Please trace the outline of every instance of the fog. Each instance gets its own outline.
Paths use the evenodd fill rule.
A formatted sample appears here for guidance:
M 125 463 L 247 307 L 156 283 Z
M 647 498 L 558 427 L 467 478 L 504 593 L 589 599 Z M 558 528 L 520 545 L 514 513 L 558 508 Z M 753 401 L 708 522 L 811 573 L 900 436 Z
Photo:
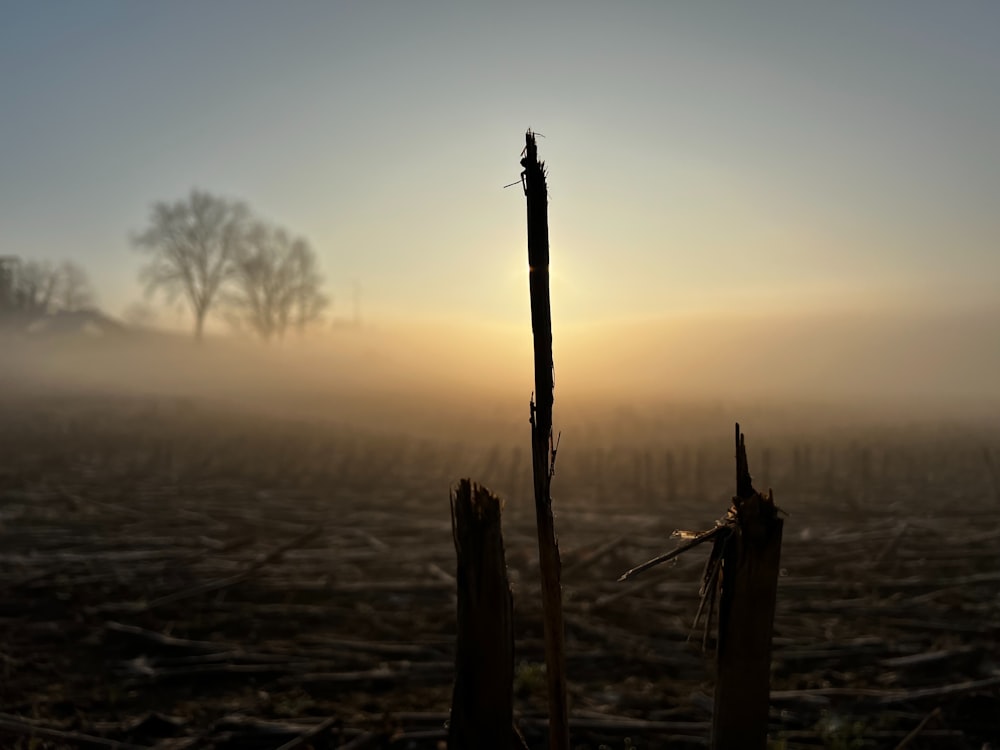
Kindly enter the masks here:
M 716 429 L 737 419 L 754 419 L 756 430 L 787 429 L 821 431 L 835 427 L 956 420 L 982 422 L 1000 416 L 1000 349 L 995 344 L 1000 312 L 985 311 L 945 314 L 709 315 L 555 328 L 556 424 L 564 429 L 609 420 L 646 420 L 658 430 L 671 430 L 671 422 L 689 424 L 691 413 L 709 417 L 698 421 Z M 444 321 L 425 323 L 383 321 L 366 328 L 336 330 L 264 345 L 235 337 L 209 337 L 200 345 L 180 334 L 127 330 L 104 335 L 25 333 L 3 335 L 0 374 L 5 396 L 69 393 L 193 399 L 260 414 L 340 424 L 387 432 L 492 442 L 526 432 L 532 373 L 530 328 Z

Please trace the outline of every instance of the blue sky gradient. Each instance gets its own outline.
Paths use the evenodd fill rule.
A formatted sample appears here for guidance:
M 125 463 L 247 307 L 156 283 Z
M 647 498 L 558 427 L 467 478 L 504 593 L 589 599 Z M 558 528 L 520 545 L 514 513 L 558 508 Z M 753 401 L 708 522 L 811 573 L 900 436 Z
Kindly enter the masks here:
M 516 179 L 524 128 L 535 127 L 550 174 L 555 315 L 572 323 L 732 309 L 752 301 L 775 311 L 989 306 L 1000 281 L 1000 85 L 1000 5 L 990 2 L 536 3 L 532 4 L 177 1 L 171 2 L 0 0 L 0 254 L 77 260 L 90 271 L 103 307 L 116 314 L 141 297 L 129 234 L 143 229 L 152 201 L 180 198 L 194 186 L 247 201 L 262 215 L 308 238 L 320 256 L 339 314 L 348 314 L 351 285 L 360 280 L 369 314 L 522 323 L 527 315 L 522 195 L 501 186 Z

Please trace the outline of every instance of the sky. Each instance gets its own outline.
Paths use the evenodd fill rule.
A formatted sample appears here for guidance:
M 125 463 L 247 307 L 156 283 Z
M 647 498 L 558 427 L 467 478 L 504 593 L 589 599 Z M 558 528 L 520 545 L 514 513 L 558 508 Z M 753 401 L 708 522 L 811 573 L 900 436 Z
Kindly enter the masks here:
M 554 317 L 557 327 L 745 310 L 787 313 L 974 309 L 995 304 L 1000 276 L 1000 85 L 1000 4 L 993 2 L 727 2 L 537 3 L 161 1 L 0 0 L 0 254 L 76 260 L 89 270 L 103 309 L 118 315 L 143 296 L 136 279 L 141 260 L 128 239 L 144 228 L 153 202 L 183 198 L 193 187 L 245 201 L 264 217 L 308 239 L 318 254 L 338 316 L 350 316 L 352 287 L 361 285 L 364 314 L 374 319 L 443 320 L 518 326 L 528 319 L 523 193 L 516 187 L 524 130 L 534 128 L 549 172 Z

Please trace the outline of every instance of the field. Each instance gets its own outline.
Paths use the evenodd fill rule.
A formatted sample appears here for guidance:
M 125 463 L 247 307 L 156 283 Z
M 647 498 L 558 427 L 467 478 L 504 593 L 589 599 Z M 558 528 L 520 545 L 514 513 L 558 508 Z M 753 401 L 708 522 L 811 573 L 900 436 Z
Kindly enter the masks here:
M 437 748 L 443 746 L 451 692 L 455 610 L 449 488 L 468 475 L 505 497 L 504 533 L 515 598 L 517 721 L 531 748 L 544 746 L 544 679 L 526 413 L 523 435 L 478 433 L 467 440 L 245 414 L 189 400 L 36 395 L 0 402 L 0 703 L 0 746 L 16 748 Z M 1000 739 L 1000 432 L 959 424 L 804 431 L 744 423 L 756 485 L 770 488 L 787 515 L 773 653 L 772 732 L 774 748 L 977 748 Z M 711 713 L 712 660 L 692 626 L 705 552 L 698 549 L 625 585 L 615 581 L 624 570 L 672 548 L 674 529 L 706 529 L 725 512 L 734 489 L 730 416 L 713 414 L 711 429 L 619 414 L 617 420 L 574 424 L 564 436 L 553 487 L 562 556 L 573 742 L 579 748 L 705 747 Z

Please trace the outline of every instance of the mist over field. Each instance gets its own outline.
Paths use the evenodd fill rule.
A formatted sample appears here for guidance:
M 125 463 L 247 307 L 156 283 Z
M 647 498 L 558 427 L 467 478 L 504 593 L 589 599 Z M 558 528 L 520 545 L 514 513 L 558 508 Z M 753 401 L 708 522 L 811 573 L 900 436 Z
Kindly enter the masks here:
M 725 421 L 755 416 L 760 429 L 844 426 L 951 419 L 982 422 L 1000 414 L 1000 348 L 995 345 L 1000 315 L 995 309 L 970 312 L 702 315 L 559 328 L 555 329 L 556 421 L 566 429 L 631 410 L 656 420 L 659 429 L 671 431 L 671 420 L 698 411 L 724 414 Z M 532 385 L 530 326 L 438 322 L 382 322 L 369 327 L 315 333 L 265 345 L 243 338 L 218 336 L 198 344 L 180 335 L 136 329 L 104 335 L 5 335 L 0 373 L 8 397 L 19 390 L 194 398 L 254 413 L 396 431 L 487 441 L 520 433 Z

